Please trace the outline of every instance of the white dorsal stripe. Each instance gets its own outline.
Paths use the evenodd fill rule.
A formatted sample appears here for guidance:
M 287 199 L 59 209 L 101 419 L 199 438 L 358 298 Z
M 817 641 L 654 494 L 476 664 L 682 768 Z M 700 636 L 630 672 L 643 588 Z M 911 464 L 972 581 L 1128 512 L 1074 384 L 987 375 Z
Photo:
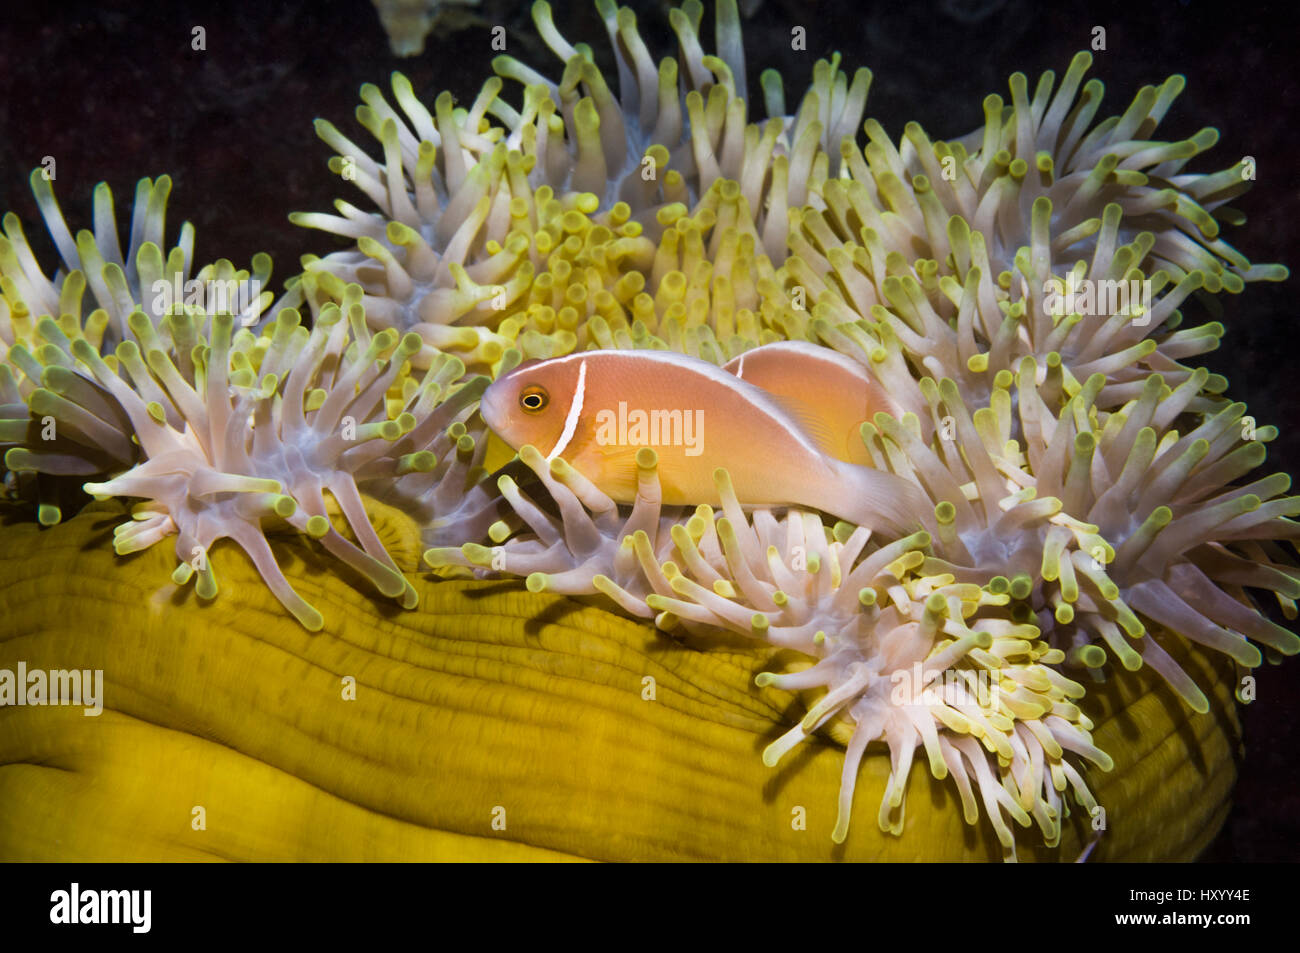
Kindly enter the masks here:
M 743 353 L 724 365 L 724 370 L 728 370 L 738 377 L 743 377 L 744 360 L 749 357 L 769 356 L 773 354 L 788 354 L 795 355 L 836 367 L 864 382 L 872 383 L 872 376 L 859 362 L 832 349 L 802 341 L 788 341 L 769 344 Z
M 776 423 L 806 451 L 819 457 L 825 457 L 825 453 L 804 432 L 780 405 L 766 391 L 707 361 L 680 353 L 645 350 L 604 350 L 596 349 L 548 359 L 546 364 L 560 364 L 575 360 L 580 361 L 580 382 L 584 380 L 585 364 L 593 359 L 618 362 L 631 361 L 646 361 L 665 365 L 694 374 L 713 384 L 732 391 L 739 391 L 756 411 Z M 563 435 L 548 460 L 563 450 L 572 437 L 578 419 L 572 405 Z M 521 367 L 511 374 L 526 370 Z
M 583 360 L 579 362 L 578 379 L 562 432 L 556 444 L 546 458 L 549 463 L 559 456 L 571 441 L 575 433 L 583 407 L 585 395 L 587 361 Z

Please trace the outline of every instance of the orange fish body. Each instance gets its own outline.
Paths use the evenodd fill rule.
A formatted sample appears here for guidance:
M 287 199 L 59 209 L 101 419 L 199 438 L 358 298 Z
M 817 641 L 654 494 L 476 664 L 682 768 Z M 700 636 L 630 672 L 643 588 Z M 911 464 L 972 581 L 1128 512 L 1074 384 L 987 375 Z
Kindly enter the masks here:
M 530 443 L 549 459 L 563 458 L 616 502 L 633 502 L 637 486 L 636 451 L 642 447 L 653 447 L 659 458 L 658 472 L 665 504 L 720 503 L 713 474 L 718 467 L 727 469 L 737 498 L 745 506 L 805 505 L 862 525 L 905 535 L 919 523 L 926 503 L 914 486 L 892 474 L 844 462 L 827 453 L 772 396 L 756 386 L 705 361 L 669 352 L 597 350 L 521 365 L 494 382 L 483 395 L 480 412 L 490 428 L 515 449 Z
M 901 419 L 904 410 L 859 363 L 831 349 L 803 341 L 790 341 L 766 345 L 741 354 L 725 365 L 723 369 L 771 394 L 805 431 L 829 453 L 841 460 L 867 466 L 872 466 L 872 459 L 861 438 L 860 426 L 880 411 Z

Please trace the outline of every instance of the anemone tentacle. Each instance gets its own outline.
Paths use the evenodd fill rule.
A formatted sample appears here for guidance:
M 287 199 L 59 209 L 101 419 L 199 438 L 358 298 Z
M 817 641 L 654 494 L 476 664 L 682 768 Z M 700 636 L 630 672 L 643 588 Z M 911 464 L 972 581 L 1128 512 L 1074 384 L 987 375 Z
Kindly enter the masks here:
M 1212 128 L 1169 143 L 1153 137 L 1185 83 L 1180 75 L 1141 89 L 1124 113 L 1097 122 L 1102 88 L 1080 52 L 1061 78 L 1011 76 L 1009 101 L 989 95 L 980 128 L 943 141 L 910 122 L 897 142 L 863 113 L 872 73 L 823 59 L 792 114 L 778 74 L 762 73 L 764 121 L 751 101 L 736 0 L 716 3 L 715 54 L 706 54 L 699 0 L 668 12 L 678 51 L 655 64 L 630 9 L 597 0 L 618 76 L 603 76 L 590 47 L 565 39 L 542 0 L 532 22 L 561 67 L 549 73 L 504 55 L 468 107 L 442 92 L 427 106 L 399 72 L 388 94 L 367 83 L 356 116 L 379 150 L 318 119 L 331 171 L 366 194 L 368 209 L 339 200 L 335 214 L 294 213 L 293 223 L 347 240 L 346 250 L 308 257 L 272 307 L 266 255 L 243 271 L 224 259 L 195 271 L 193 228 L 166 245 L 167 177 L 140 180 L 129 235 L 120 236 L 108 185 L 95 188 L 93 229 L 72 233 L 40 169 L 31 184 L 64 270 L 44 270 L 12 213 L 0 234 L 0 435 L 6 495 L 36 498 L 40 523 L 57 523 L 73 489 L 138 501 L 114 540 L 123 555 L 176 536 L 174 584 L 217 595 L 210 549 L 223 538 L 242 548 L 279 602 L 308 630 L 325 624 L 277 563 L 267 534 L 305 534 L 385 597 L 415 608 L 408 549 L 385 542 L 372 507 L 392 506 L 413 519 L 434 574 L 521 579 L 527 591 L 576 597 L 653 624 L 695 652 L 747 641 L 777 650 L 757 683 L 799 693 L 806 712 L 762 754 L 769 766 L 818 732 L 845 746 L 834 840 L 847 838 L 859 771 L 870 755 L 887 750 L 890 770 L 876 820 L 883 831 L 902 834 L 906 785 L 919 749 L 934 779 L 953 779 L 968 824 L 985 824 L 1014 860 L 1018 827 L 1035 827 L 1048 847 L 1099 806 L 1089 786 L 1113 761 L 1093 742 L 1089 686 L 1147 666 L 1195 713 L 1211 708 L 1185 650 L 1193 644 L 1246 670 L 1300 652 L 1300 640 L 1256 601 L 1273 598 L 1286 621 L 1298 618 L 1300 505 L 1285 474 L 1260 475 L 1277 428 L 1256 426 L 1221 377 L 1195 364 L 1229 332 L 1212 296 L 1287 277 L 1284 266 L 1253 264 L 1220 234 L 1243 217 L 1228 205 L 1249 187 L 1244 164 L 1205 174 L 1187 168 L 1218 139 Z M 812 342 L 851 357 L 873 377 L 892 412 L 861 421 L 858 452 L 918 490 L 926 531 L 902 537 L 799 508 L 755 507 L 738 498 L 725 469 L 714 471 L 717 506 L 665 506 L 656 451 L 637 449 L 635 503 L 617 504 L 594 473 L 525 445 L 509 460 L 478 409 L 488 383 L 524 362 L 591 349 L 658 349 L 723 363 L 772 341 Z M 1208 300 L 1214 320 L 1195 326 L 1193 309 Z

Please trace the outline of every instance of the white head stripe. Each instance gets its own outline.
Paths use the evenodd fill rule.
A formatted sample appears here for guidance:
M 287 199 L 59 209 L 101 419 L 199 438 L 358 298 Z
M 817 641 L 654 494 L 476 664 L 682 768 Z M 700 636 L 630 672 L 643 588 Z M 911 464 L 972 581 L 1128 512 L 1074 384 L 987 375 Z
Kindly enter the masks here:
M 574 436 L 583 407 L 585 394 L 585 383 L 587 362 L 584 360 L 579 363 L 578 379 L 569 410 L 565 422 L 563 430 L 556 444 L 546 458 L 549 463 L 559 456 Z

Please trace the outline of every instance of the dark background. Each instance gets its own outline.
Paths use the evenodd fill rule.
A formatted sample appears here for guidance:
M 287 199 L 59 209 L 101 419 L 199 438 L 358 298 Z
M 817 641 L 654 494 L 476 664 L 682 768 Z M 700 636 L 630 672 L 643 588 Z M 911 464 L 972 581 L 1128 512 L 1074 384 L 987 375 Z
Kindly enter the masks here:
M 505 25 L 509 52 L 556 79 L 561 65 L 535 38 L 526 4 L 484 0 L 476 27 L 430 36 L 421 57 L 394 58 L 369 0 L 131 3 L 57 3 L 46 12 L 9 7 L 0 26 L 0 210 L 16 211 L 50 274 L 56 261 L 28 189 L 27 174 L 48 154 L 58 160 L 56 191 L 72 230 L 90 226 L 90 194 L 95 182 L 109 181 L 125 223 L 136 178 L 167 173 L 174 179 L 168 240 L 184 219 L 195 223 L 197 263 L 225 256 L 246 267 L 253 253 L 267 250 L 275 259 L 274 287 L 296 271 L 298 255 L 334 250 L 329 236 L 289 225 L 288 211 L 328 210 L 337 196 L 367 208 L 367 199 L 327 171 L 330 150 L 313 134 L 312 118 L 327 117 L 361 145 L 371 141 L 352 116 L 361 82 L 374 82 L 388 94 L 388 74 L 400 68 L 427 105 L 445 87 L 467 106 L 490 73 L 490 28 Z M 816 59 L 839 49 L 849 72 L 863 64 L 875 73 L 866 109 L 897 139 L 906 121 L 917 119 L 935 139 L 964 134 L 982 123 L 982 97 L 994 91 L 1008 98 L 1007 75 L 1021 69 L 1033 84 L 1046 68 L 1062 74 L 1075 51 L 1088 47 L 1094 26 L 1105 27 L 1107 44 L 1088 73 L 1107 83 L 1101 117 L 1122 112 L 1138 89 L 1180 71 L 1189 81 L 1157 135 L 1179 140 L 1210 124 L 1220 129 L 1220 145 L 1191 163 L 1191 171 L 1217 171 L 1250 154 L 1258 161 L 1258 182 L 1236 205 L 1251 221 L 1223 236 L 1252 260 L 1300 267 L 1297 99 L 1294 15 L 1290 3 L 1130 2 L 1050 5 L 1024 0 L 947 0 L 931 4 L 765 0 L 744 28 L 752 103 L 761 103 L 756 77 L 767 66 L 783 72 L 788 107 L 797 105 Z M 1300 661 L 1258 671 L 1259 699 L 1245 710 L 1247 752 L 1232 817 L 1205 859 L 1221 861 L 1300 860 L 1300 759 L 1292 698 L 1300 696 Z M 1241 296 L 1220 295 L 1229 335 L 1207 364 L 1231 380 L 1230 395 L 1247 402 L 1258 421 L 1282 429 L 1270 452 L 1269 467 L 1300 473 L 1291 300 L 1298 279 L 1251 286 Z M 610 64 L 605 31 L 589 0 L 555 0 L 555 20 L 569 41 L 587 40 L 602 64 Z M 631 2 L 655 60 L 676 49 L 662 2 Z M 789 39 L 795 24 L 807 30 L 807 52 L 791 51 Z M 191 30 L 198 24 L 206 29 L 206 52 L 191 50 Z M 705 13 L 705 48 L 712 49 L 711 3 Z M 1191 322 L 1205 313 L 1190 301 L 1183 309 Z

